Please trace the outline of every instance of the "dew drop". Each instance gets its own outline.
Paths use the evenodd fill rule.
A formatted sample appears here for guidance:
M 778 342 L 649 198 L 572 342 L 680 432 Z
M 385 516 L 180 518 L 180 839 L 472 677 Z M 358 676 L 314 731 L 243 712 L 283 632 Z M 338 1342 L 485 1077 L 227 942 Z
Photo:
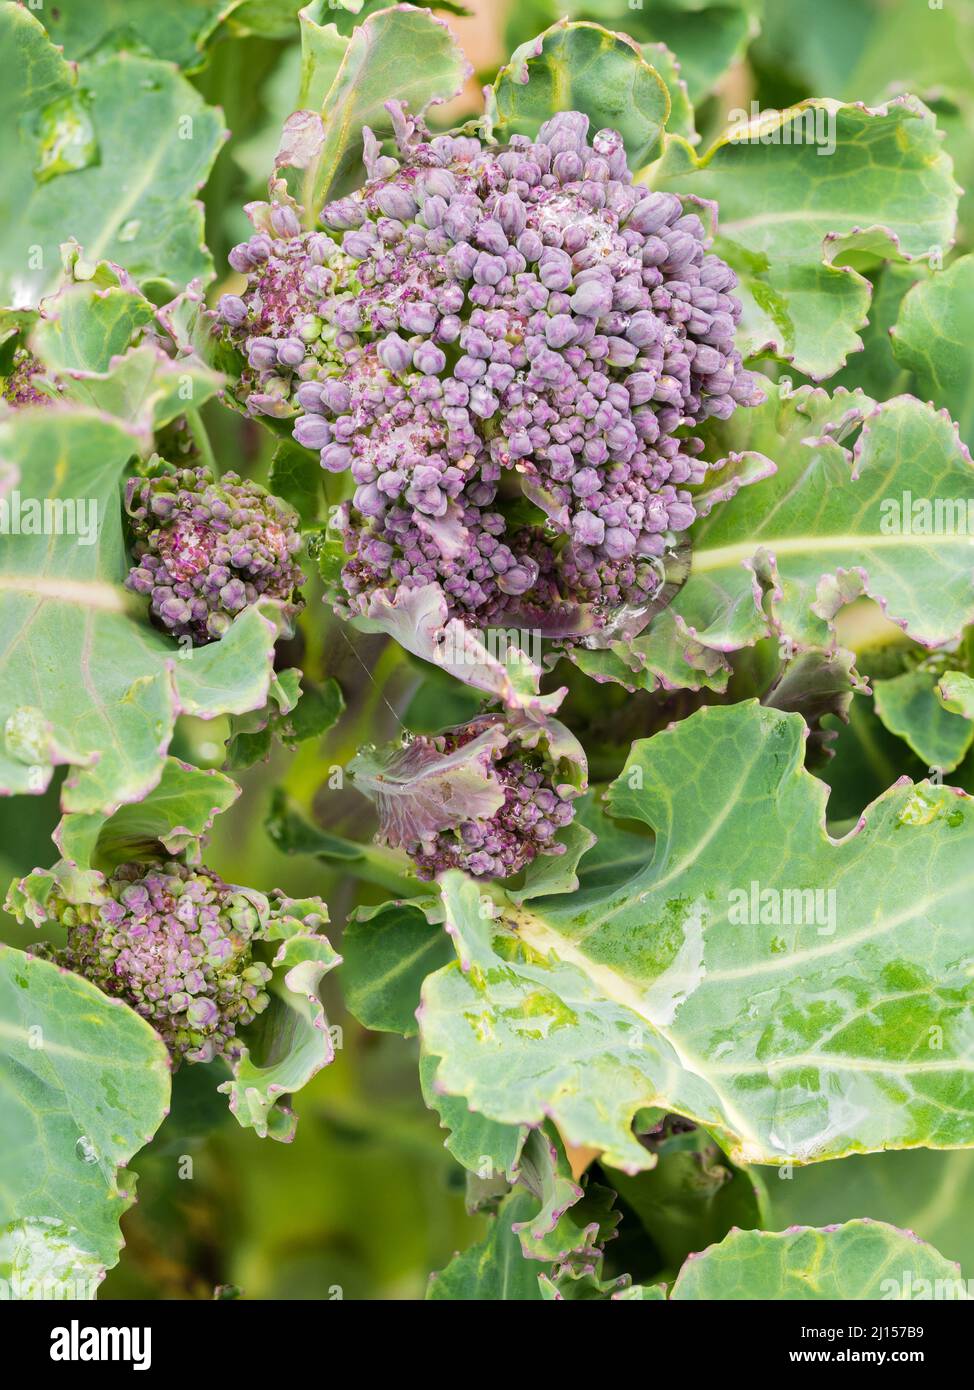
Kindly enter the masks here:
M 34 170 L 35 179 L 41 183 L 63 174 L 82 170 L 99 161 L 100 153 L 88 109 L 89 99 L 87 93 L 80 89 L 53 102 L 40 113 L 38 129 L 38 155 Z
M 121 242 L 130 242 L 134 240 L 138 234 L 141 226 L 140 219 L 130 219 L 124 223 L 117 233 L 117 239 Z
M 91 1164 L 97 1162 L 98 1156 L 94 1145 L 86 1136 L 82 1135 L 77 1139 L 75 1147 L 76 1156 L 83 1162 L 87 1164 Z

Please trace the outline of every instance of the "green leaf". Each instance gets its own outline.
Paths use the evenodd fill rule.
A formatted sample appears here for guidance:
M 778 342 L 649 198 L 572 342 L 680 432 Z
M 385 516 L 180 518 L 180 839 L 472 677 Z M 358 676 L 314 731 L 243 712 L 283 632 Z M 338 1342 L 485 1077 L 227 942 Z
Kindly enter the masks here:
M 530 1221 L 538 1204 L 530 1192 L 516 1191 L 505 1198 L 482 1241 L 457 1255 L 444 1270 L 431 1276 L 426 1298 L 433 1301 L 542 1301 L 538 1278 L 545 1266 L 524 1257 L 518 1236 L 512 1228 L 515 1223 Z
M 323 905 L 317 900 L 289 901 L 289 915 L 275 919 L 266 939 L 281 942 L 270 961 L 274 973 L 268 987 L 272 1002 L 257 1019 L 238 1035 L 242 1050 L 232 1065 L 233 1079 L 217 1088 L 230 1096 L 230 1108 L 242 1128 L 253 1128 L 259 1136 L 290 1143 L 294 1136 L 297 1120 L 285 1103 L 288 1096 L 301 1088 L 335 1057 L 335 1046 L 318 992 L 321 978 L 342 961 L 325 938 L 316 931 L 323 919 Z
M 389 8 L 388 0 L 315 0 L 301 8 L 301 0 L 236 0 L 235 6 L 228 15 L 227 28 L 233 36 L 256 36 L 274 39 L 290 39 L 294 37 L 296 19 L 303 22 L 305 14 L 311 14 L 319 24 L 327 13 L 339 35 L 347 38 L 356 26 L 378 10 Z M 432 0 L 425 8 L 460 15 L 470 12 L 457 0 Z
M 312 226 L 322 203 L 339 195 L 358 181 L 362 128 L 367 125 L 380 140 L 392 132 L 391 119 L 385 105 L 389 100 L 405 101 L 416 114 L 432 102 L 447 100 L 461 90 L 469 69 L 448 27 L 428 11 L 399 6 L 376 12 L 355 29 L 321 108 L 322 134 L 321 145 L 307 169 L 305 181 L 305 214 Z
M 654 851 L 652 835 L 645 826 L 629 824 L 623 825 L 606 812 L 603 793 L 591 791 L 577 801 L 576 820 L 595 836 L 595 843 L 584 855 L 579 866 L 578 874 L 581 885 L 586 888 L 609 888 L 625 882 L 651 862 Z
M 98 5 L 74 4 L 44 8 L 43 13 L 47 28 L 54 42 L 62 46 L 67 59 L 85 58 L 101 47 L 126 47 L 134 53 L 146 49 L 155 57 L 167 60 L 188 71 L 193 71 L 203 64 L 206 44 L 226 14 L 240 0 L 99 0 Z
M 873 686 L 876 711 L 886 728 L 904 740 L 927 766 L 948 774 L 958 768 L 974 738 L 974 724 L 957 713 L 950 713 L 936 694 L 937 677 L 934 672 L 915 669 L 888 680 L 874 680 Z
M 6 1258 L 33 1277 L 41 1277 L 53 1267 L 55 1277 L 78 1277 L 77 1266 L 90 1278 L 94 1264 L 104 1269 L 116 1264 L 122 1241 L 118 1220 L 134 1200 L 134 1176 L 123 1167 L 152 1137 L 167 1112 L 170 1090 L 169 1064 L 165 1048 L 149 1025 L 123 1003 L 109 998 L 86 980 L 8 946 L 0 946 L 0 1026 L 5 1042 L 0 1068 L 0 1124 L 5 1138 L 0 1195 L 0 1263 Z
M 301 68 L 298 107 L 319 111 L 345 57 L 350 37 L 340 31 L 336 22 L 335 8 L 325 0 L 313 0 L 299 11 L 301 45 Z
M 967 255 L 954 262 L 949 268 L 914 286 L 905 297 L 891 335 L 893 354 L 902 367 L 916 375 L 919 394 L 945 409 L 958 424 L 961 437 L 969 447 L 974 447 L 974 349 L 971 344 L 969 328 L 974 310 L 974 255 Z
M 837 728 L 832 757 L 818 772 L 830 789 L 828 808 L 829 823 L 836 826 L 835 833 L 842 833 L 857 821 L 864 807 L 878 797 L 903 774 L 919 779 L 928 774 L 928 765 L 922 764 L 899 739 L 889 733 L 876 714 L 874 701 L 868 695 L 856 693 L 850 706 L 848 724 Z
M 268 482 L 269 491 L 289 503 L 299 515 L 303 526 L 309 527 L 318 523 L 322 499 L 322 471 L 319 457 L 291 439 L 280 441 L 273 455 Z
M 917 1150 L 851 1156 L 837 1169 L 831 1164 L 781 1169 L 767 1184 L 772 1216 L 763 1225 L 780 1229 L 796 1224 L 818 1226 L 864 1216 L 910 1230 L 939 1249 L 947 1258 L 957 1260 L 966 1272 L 974 1263 L 974 1150 L 939 1151 Z
M 513 900 L 521 902 L 550 894 L 559 894 L 573 891 L 579 885 L 578 866 L 580 860 L 592 846 L 596 837 L 577 820 L 558 831 L 557 842 L 565 845 L 565 853 L 549 856 L 539 856 L 526 867 L 522 887 L 509 890 Z
M 636 1172 L 652 1162 L 630 1128 L 645 1106 L 680 1113 L 710 1129 L 735 1162 L 806 1162 L 884 1148 L 970 1145 L 974 1132 L 964 1060 L 973 986 L 964 967 L 967 882 L 974 822 L 964 794 L 928 783 L 896 785 L 865 810 L 860 826 L 840 841 L 829 840 L 824 827 L 825 787 L 803 769 L 803 720 L 751 703 L 705 709 L 649 740 L 638 742 L 610 794 L 613 815 L 650 824 L 657 834 L 654 861 L 614 890 L 590 889 L 518 909 L 495 888 L 496 918 L 481 913 L 482 886 L 454 872 L 441 879 L 447 920 L 461 960 L 426 980 L 419 1028 L 424 1052 L 437 1059 L 435 1083 L 500 1124 L 536 1124 L 550 1116 L 568 1144 L 602 1149 L 607 1164 Z
M 0 266 L 0 300 L 20 308 L 34 305 L 55 285 L 59 264 L 58 243 L 75 236 L 94 262 L 104 257 L 122 264 L 143 283 L 165 281 L 180 285 L 212 273 L 211 259 L 203 246 L 203 208 L 193 197 L 206 179 L 224 136 L 221 118 L 168 63 L 120 53 L 75 67 L 65 62 L 36 19 L 21 4 L 0 5 L 0 44 L 12 55 L 11 78 L 0 97 L 0 125 L 8 139 L 0 214 L 5 230 Z
M 501 1124 L 468 1109 L 462 1098 L 439 1093 L 435 1083 L 436 1058 L 422 1057 L 420 1061 L 420 1076 L 423 1098 L 427 1106 L 437 1112 L 442 1126 L 449 1133 L 443 1145 L 468 1172 L 477 1174 L 483 1181 L 492 1181 L 501 1176 L 512 1182 L 516 1175 L 521 1153 L 529 1131 L 525 1126 Z
M 851 355 L 845 367 L 835 375 L 830 384 L 832 390 L 841 385 L 850 390 L 860 389 L 876 400 L 885 400 L 902 393 L 920 394 L 913 376 L 897 359 L 893 351 L 891 330 L 896 323 L 904 298 L 914 285 L 927 279 L 931 274 L 925 262 L 900 263 L 887 261 L 881 269 L 868 272 L 873 289 L 868 322 L 861 332 L 863 350 Z
M 638 5 L 626 0 L 524 0 L 510 8 L 506 37 L 513 46 L 523 42 L 560 17 L 595 22 L 623 32 L 642 44 L 662 42 L 678 57 L 692 102 L 699 103 L 709 94 L 733 62 L 740 58 L 758 28 L 754 12 L 759 7 L 751 0 L 651 0 Z
M 958 4 L 887 4 L 882 0 L 864 0 L 852 7 L 843 0 L 792 0 L 786 5 L 766 5 L 761 39 L 752 52 L 763 72 L 784 73 L 794 88 L 803 92 L 823 92 L 850 100 L 881 100 L 893 92 L 908 90 L 929 102 L 945 135 L 945 147 L 955 162 L 959 183 L 969 191 L 974 164 L 968 133 L 974 113 L 970 90 L 970 73 L 974 66 L 974 25 L 968 0 Z M 962 202 L 961 220 L 970 235 L 971 192 Z
M 863 1218 L 835 1228 L 799 1228 L 783 1232 L 735 1231 L 685 1264 L 671 1292 L 670 1300 L 833 1300 L 850 1301 L 883 1300 L 908 1301 L 914 1298 L 969 1298 L 960 1268 L 909 1232 Z
M 111 815 L 74 813 L 63 817 L 53 837 L 63 857 L 83 871 L 93 867 L 107 873 L 121 863 L 153 856 L 158 853 L 181 854 L 190 846 L 198 846 L 203 835 L 210 829 L 217 815 L 228 809 L 238 797 L 241 789 L 221 772 L 200 769 L 167 756 L 159 783 L 140 801 L 123 805 Z
M 563 1144 L 544 1127 L 530 1132 L 518 1160 L 516 1189 L 498 1202 L 484 1240 L 456 1257 L 442 1274 L 432 1275 L 426 1296 L 431 1299 L 600 1299 L 629 1282 L 628 1276 L 602 1281 L 603 1245 L 612 1237 L 621 1215 L 614 1207 L 614 1192 L 586 1178 L 581 1185 L 573 1179 Z M 488 1203 L 497 1201 L 490 1180 L 482 1175 L 473 1190 L 487 1193 Z
M 83 272 L 91 278 L 69 281 L 42 304 L 41 315 L 29 339 L 30 349 L 57 381 L 62 397 L 100 410 L 129 424 L 141 436 L 143 456 L 151 452 L 156 431 L 190 409 L 196 409 L 220 389 L 224 376 L 210 369 L 184 342 L 175 345 L 172 357 L 142 331 L 152 324 L 158 332 L 155 306 L 134 288 L 129 278 L 104 262 L 92 271 L 79 254 L 66 257 L 74 275 Z M 164 310 L 158 316 L 169 327 Z
M 599 25 L 563 20 L 516 50 L 508 64 L 500 69 L 488 96 L 488 118 L 506 139 L 512 132 L 535 136 L 541 124 L 559 111 L 576 110 L 589 115 L 592 133 L 608 126 L 622 134 L 630 164 L 637 167 L 657 145 L 670 111 L 670 95 L 664 82 L 628 36 L 608 32 Z
M 899 97 L 876 109 L 824 100 L 809 101 L 726 132 L 699 160 L 681 138 L 669 137 L 663 159 L 654 171 L 653 185 L 716 201 L 720 209 L 717 250 L 738 270 L 745 307 L 740 345 L 745 355 L 766 352 L 782 358 L 816 380 L 832 375 L 862 343 L 858 331 L 866 323 L 870 283 L 847 262 L 854 253 L 902 261 L 934 258 L 953 242 L 958 194 L 949 157 L 943 152 L 932 112 L 914 97 Z
M 964 672 L 946 671 L 939 683 L 939 695 L 946 709 L 954 713 L 961 714 L 970 720 L 974 720 L 974 679 Z
M 31 349 L 53 373 L 63 374 L 77 371 L 103 373 L 109 369 L 112 359 L 132 346 L 140 330 L 153 321 L 155 310 L 151 302 L 138 292 L 124 287 L 119 277 L 111 276 L 107 265 L 104 274 L 85 282 L 68 283 L 42 305 L 40 319 L 31 337 Z
M 145 795 L 159 780 L 178 713 L 206 716 L 257 709 L 266 702 L 275 641 L 281 626 L 279 606 L 265 601 L 240 613 L 223 640 L 200 648 L 183 648 L 148 624 L 147 604 L 121 587 L 130 564 L 123 534 L 119 480 L 139 441 L 119 424 L 81 407 L 19 411 L 0 422 L 0 452 L 20 472 L 20 506 L 48 498 L 70 503 L 70 511 L 58 512 L 62 527 L 73 518 L 75 534 L 10 534 L 0 550 L 0 629 L 4 654 L 0 666 L 0 788 L 7 792 L 43 792 L 56 765 L 71 764 L 74 770 L 62 789 L 63 810 L 102 813 Z
M 666 1301 L 666 1296 L 665 1288 L 660 1285 L 631 1285 L 612 1295 L 614 1301 Z
M 587 1271 L 602 1258 L 602 1246 L 612 1237 L 622 1215 L 614 1207 L 614 1192 L 586 1177 L 583 1186 L 575 1181 L 564 1146 L 556 1132 L 545 1126 L 529 1132 L 519 1161 L 518 1181 L 532 1192 L 539 1204 L 539 1212 L 529 1221 L 515 1223 L 514 1228 L 519 1237 L 524 1257 Z
M 770 635 L 786 638 L 798 648 L 830 646 L 837 612 L 862 593 L 874 598 L 910 637 L 928 647 L 956 638 L 974 614 L 968 536 L 937 532 L 932 506 L 967 508 L 974 495 L 974 470 L 952 424 L 941 414 L 907 396 L 876 406 L 868 398 L 839 390 L 831 399 L 823 390 L 806 387 L 781 395 L 769 382 L 765 405 L 737 413 L 719 440 L 719 449 L 747 446 L 775 462 L 774 474 L 739 492 L 694 525 L 690 533 L 693 549 L 690 577 L 671 604 L 631 645 L 616 644 L 597 665 L 586 653 L 572 654 L 582 669 L 597 670 L 629 684 L 725 688 L 728 654 Z M 860 433 L 852 452 L 841 442 L 858 429 Z
M 227 755 L 224 765 L 228 770 L 241 770 L 269 757 L 273 743 L 273 731 L 294 708 L 300 694 L 300 669 L 289 668 L 283 671 L 273 673 L 270 683 L 267 703 L 262 709 L 253 711 L 230 720 L 230 735 L 227 740 Z
M 678 56 L 691 99 L 698 104 L 712 92 L 734 63 L 740 60 L 758 29 L 753 0 L 729 0 L 725 3 L 707 4 L 677 0 L 669 5 L 653 4 L 645 7 L 645 28 L 656 38 L 662 41 Z M 637 26 L 621 18 L 622 25 L 630 31 Z M 611 0 L 617 7 L 620 0 Z
M 407 902 L 389 903 L 366 920 L 351 919 L 342 936 L 344 998 L 349 1011 L 366 1028 L 412 1036 L 418 1031 L 415 1016 L 419 1004 L 421 986 L 427 975 L 447 964 L 453 957 L 453 949 L 441 923 L 431 923 L 418 907 Z
M 848 719 L 848 713 L 855 691 L 866 689 L 854 669 L 854 653 L 838 650 L 811 649 L 798 654 L 784 666 L 762 700 L 766 706 L 788 712 L 798 712 L 806 722 L 809 732 L 809 748 L 806 764 L 811 765 L 830 755 L 830 746 L 836 736 L 834 729 L 823 725 L 824 718 L 830 715 L 845 723 Z
M 336 723 L 345 708 L 341 689 L 332 677 L 318 687 L 307 681 L 303 690 L 300 684 L 302 677 L 299 668 L 289 668 L 273 675 L 267 705 L 262 709 L 231 720 L 231 735 L 227 742 L 227 766 L 230 770 L 245 768 L 269 757 L 276 736 L 286 747 L 293 749 L 306 740 L 319 737 Z
M 366 848 L 341 837 L 319 830 L 296 809 L 282 788 L 274 788 L 269 815 L 265 825 L 268 835 L 281 852 L 311 854 L 326 860 L 353 861 L 365 858 Z
M 0 1278 L 5 1284 L 5 1297 L 11 1300 L 55 1299 L 90 1300 L 95 1298 L 97 1289 L 107 1270 L 98 1258 L 74 1243 L 77 1231 L 54 1218 L 29 1218 L 12 1222 L 0 1229 Z
M 670 108 L 666 123 L 667 132 L 680 136 L 695 147 L 700 138 L 696 131 L 694 110 L 689 98 L 687 84 L 681 75 L 681 64 L 664 43 L 648 43 L 641 46 L 642 56 L 656 71 L 666 87 L 670 97 Z

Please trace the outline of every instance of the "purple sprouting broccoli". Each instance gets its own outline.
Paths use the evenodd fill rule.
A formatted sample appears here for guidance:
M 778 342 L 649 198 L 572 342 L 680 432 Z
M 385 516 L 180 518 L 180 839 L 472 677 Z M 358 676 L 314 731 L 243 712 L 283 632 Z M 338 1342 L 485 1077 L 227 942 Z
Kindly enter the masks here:
M 149 597 L 152 615 L 176 637 L 188 635 L 197 646 L 223 637 L 236 613 L 263 596 L 282 601 L 289 618 L 301 608 L 294 592 L 305 578 L 293 557 L 302 545 L 296 513 L 257 484 L 229 472 L 216 481 L 206 468 L 168 469 L 128 481 L 125 501 L 134 538 L 133 555 L 136 561 L 126 580 L 127 588 Z
M 58 388 L 45 378 L 45 368 L 27 347 L 16 347 L 12 355 L 11 366 L 0 387 L 0 395 L 7 403 L 15 408 L 35 406 L 48 406 L 56 402 Z M 44 389 L 38 385 L 35 379 L 42 379 Z
M 556 721 L 487 714 L 433 736 L 413 736 L 403 746 L 382 750 L 364 750 L 348 765 L 356 787 L 375 802 L 379 818 L 378 840 L 411 856 L 419 878 L 429 881 L 448 868 L 460 868 L 476 877 L 508 878 L 542 855 L 557 855 L 566 852 L 558 833 L 573 821 L 575 798 L 585 789 L 587 773 L 584 751 L 567 729 Z
M 400 160 L 381 155 L 370 131 L 365 136 L 367 183 L 321 212 L 328 233 L 302 233 L 293 205 L 252 205 L 256 234 L 230 254 L 233 267 L 247 276 L 246 289 L 219 302 L 226 333 L 248 359 L 240 391 L 251 410 L 292 419 L 295 439 L 319 453 L 325 470 L 351 473 L 355 493 L 340 511 L 347 560 L 336 602 L 342 612 L 365 614 L 374 595 L 437 583 L 453 616 L 484 626 L 520 624 L 568 637 L 610 625 L 621 610 L 649 617 L 665 580 L 662 559 L 695 518 L 690 485 L 703 480 L 702 444 L 684 429 L 762 399 L 732 342 L 741 304 L 731 295 L 736 276 L 708 247 L 704 223 L 675 196 L 634 186 L 620 135 L 603 129 L 589 142 L 587 116 L 561 112 L 542 127 L 536 140 L 514 135 L 506 146 L 485 146 L 471 135 L 434 136 L 391 102 Z
M 278 908 L 274 900 L 227 885 L 211 870 L 173 862 L 121 865 L 106 881 L 100 902 L 77 904 L 55 897 L 46 903 L 47 914 L 67 929 L 66 947 L 45 949 L 50 958 L 90 980 L 107 994 L 123 999 L 157 1030 L 176 1061 L 207 1062 L 218 1056 L 233 1058 L 235 1032 L 252 1021 L 268 1005 L 269 966 L 254 958 L 253 944 L 260 939 Z

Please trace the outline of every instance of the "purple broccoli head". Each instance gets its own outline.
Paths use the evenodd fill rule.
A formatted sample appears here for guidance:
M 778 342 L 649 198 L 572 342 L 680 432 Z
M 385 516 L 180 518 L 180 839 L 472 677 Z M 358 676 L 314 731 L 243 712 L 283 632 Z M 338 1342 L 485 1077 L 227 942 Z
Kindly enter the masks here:
M 302 544 L 296 514 L 258 485 L 227 472 L 216 482 L 205 468 L 164 471 L 147 478 L 131 478 L 126 488 L 126 506 L 134 538 L 133 554 L 136 561 L 125 580 L 127 588 L 149 597 L 153 617 L 176 636 L 188 635 L 196 646 L 221 638 L 238 612 L 262 596 L 282 601 L 289 616 L 299 611 L 294 592 L 304 579 L 293 557 Z
M 690 485 L 703 480 L 702 443 L 684 430 L 762 399 L 733 344 L 740 310 L 733 271 L 706 249 L 706 228 L 675 196 L 634 187 L 620 135 L 604 129 L 587 142 L 588 118 L 576 112 L 560 113 L 543 126 L 536 140 L 514 135 L 507 146 L 484 146 L 474 136 L 436 136 L 395 110 L 400 160 L 379 156 L 367 131 L 365 187 L 322 210 L 330 235 L 301 232 L 291 207 L 261 205 L 252 212 L 259 231 L 231 254 L 231 264 L 249 277 L 245 292 L 220 301 L 226 332 L 247 356 L 243 393 L 251 409 L 295 417 L 295 439 L 318 452 L 325 470 L 351 473 L 355 494 L 342 508 L 340 524 L 348 557 L 336 602 L 347 614 L 365 613 L 374 594 L 436 583 L 445 595 L 450 614 L 482 627 L 516 623 L 570 636 L 611 624 L 621 610 L 649 615 L 665 586 L 664 559 L 695 518 Z
M 584 751 L 567 729 L 554 720 L 537 721 L 528 716 L 485 715 L 435 735 L 413 737 L 402 747 L 383 750 L 364 750 L 348 765 L 356 787 L 376 803 L 379 819 L 379 840 L 410 855 L 421 879 L 430 880 L 448 868 L 461 868 L 475 877 L 507 878 L 517 873 L 539 855 L 556 855 L 566 852 L 558 833 L 574 819 L 574 799 L 585 789 L 587 773 Z
M 264 898 L 227 885 L 210 869 L 168 863 L 120 865 L 108 880 L 100 903 L 71 904 L 59 899 L 48 904 L 49 912 L 68 930 L 66 947 L 47 951 L 60 964 L 84 976 L 108 994 L 122 999 L 156 1028 L 175 1060 L 209 1061 L 218 1056 L 233 1058 L 235 1031 L 251 1022 L 270 1002 L 265 988 L 272 970 L 253 956 L 253 943 L 260 939 L 274 910 Z
M 48 406 L 55 403 L 60 388 L 54 383 L 44 380 L 45 389 L 40 389 L 34 379 L 44 379 L 45 368 L 27 347 L 16 347 L 13 352 L 10 370 L 0 385 L 0 395 L 12 407 Z

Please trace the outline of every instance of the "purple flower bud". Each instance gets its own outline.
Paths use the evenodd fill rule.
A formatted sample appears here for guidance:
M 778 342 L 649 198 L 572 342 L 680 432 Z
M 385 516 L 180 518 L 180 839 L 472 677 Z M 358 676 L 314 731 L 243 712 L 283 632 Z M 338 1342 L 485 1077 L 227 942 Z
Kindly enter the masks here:
M 381 341 L 377 350 L 377 355 L 384 366 L 395 375 L 400 375 L 407 371 L 412 361 L 412 352 L 408 343 L 393 332 Z
M 376 205 L 386 217 L 404 222 L 409 220 L 416 216 L 418 209 L 416 201 L 405 188 L 391 183 L 377 190 L 374 196 Z
M 330 428 L 322 416 L 313 414 L 302 416 L 294 423 L 292 434 L 296 441 L 303 446 L 316 451 L 320 451 L 330 442 L 331 434 Z
M 306 345 L 298 338 L 288 338 L 279 343 L 277 347 L 277 361 L 283 365 L 294 367 L 300 366 L 306 355 Z
M 251 339 L 248 349 L 248 360 L 251 366 L 258 369 L 273 367 L 277 362 L 277 345 L 272 339 L 262 338 Z M 305 352 L 302 344 L 302 358 Z
M 537 581 L 539 570 L 538 563 L 526 557 L 522 561 L 508 569 L 498 580 L 498 586 L 504 592 L 513 596 L 519 596 L 528 592 Z
M 606 530 L 603 544 L 608 555 L 615 560 L 627 559 L 634 551 L 636 546 L 636 536 L 629 530 L 619 527 L 611 527 Z
M 393 123 L 402 161 L 384 157 L 371 130 L 364 135 L 367 181 L 357 193 L 328 206 L 322 217 L 342 238 L 300 232 L 278 211 L 277 241 L 259 232 L 235 255 L 248 286 L 220 303 L 224 335 L 248 360 L 235 393 L 248 411 L 293 421 L 295 438 L 318 450 L 325 469 L 352 472 L 354 494 L 339 513 L 347 560 L 335 601 L 343 613 L 366 613 L 379 600 L 398 603 L 436 584 L 450 616 L 479 627 L 517 622 L 535 607 L 565 642 L 610 622 L 619 606 L 648 613 L 659 586 L 658 570 L 644 561 L 662 554 L 671 518 L 692 519 L 693 500 L 674 489 L 707 476 L 699 442 L 681 428 L 755 402 L 761 394 L 733 347 L 740 306 L 728 293 L 734 274 L 704 248 L 704 224 L 674 196 L 634 187 L 618 132 L 598 131 L 588 147 L 585 115 L 563 111 L 546 123 L 537 141 L 514 134 L 506 146 L 484 146 L 473 135 L 431 137 L 421 122 L 397 106 Z M 232 616 L 219 595 L 238 576 L 250 602 L 259 591 L 252 581 L 250 535 L 239 535 L 206 572 L 200 589 L 141 554 L 129 587 L 147 592 L 156 612 L 187 604 L 192 622 L 208 633 Z M 527 796 L 525 814 L 540 844 L 561 824 L 562 804 L 543 805 Z M 207 551 L 199 536 L 188 533 L 175 549 L 187 574 Z M 547 513 L 543 527 L 509 506 L 520 493 Z M 489 836 L 467 845 L 496 869 L 498 852 Z
M 668 517 L 670 528 L 675 531 L 681 531 L 687 529 L 693 522 L 695 518 L 693 507 L 687 503 L 679 502 L 672 502 L 668 510 Z
M 567 289 L 572 282 L 573 270 L 571 259 L 566 253 L 556 248 L 548 247 L 543 252 L 539 263 L 538 277 L 543 285 L 550 290 L 562 291 Z
M 626 336 L 630 342 L 640 349 L 651 347 L 662 340 L 663 332 L 663 325 L 653 312 L 648 310 L 641 310 L 633 315 L 626 330 Z
M 656 386 L 656 378 L 652 373 L 641 371 L 630 374 L 626 380 L 626 385 L 632 406 L 642 405 L 653 399 Z
M 572 310 L 577 314 L 597 318 L 610 312 L 612 308 L 612 290 L 602 282 L 591 281 L 580 286 L 571 297 Z
M 344 471 L 349 467 L 352 459 L 352 453 L 348 447 L 332 443 L 323 449 L 321 455 L 321 464 L 327 471 L 336 473 Z
M 413 353 L 413 362 L 417 370 L 426 374 L 434 375 L 444 370 L 446 363 L 446 356 L 440 348 L 428 342 L 418 346 Z
M 365 212 L 360 203 L 352 197 L 347 197 L 335 201 L 324 206 L 321 213 L 321 220 L 325 225 L 337 230 L 353 229 L 361 225 L 365 219 Z
M 587 511 L 580 511 L 573 519 L 573 538 L 576 544 L 587 546 L 597 546 L 601 544 L 605 535 L 605 525 L 601 518 Z
M 319 414 L 323 408 L 320 382 L 305 382 L 297 389 L 296 398 L 298 403 L 302 410 Z
M 497 285 L 506 273 L 506 265 L 502 258 L 488 253 L 483 253 L 478 256 L 473 268 L 473 277 L 476 284 L 483 285 Z
M 545 325 L 545 338 L 550 348 L 558 349 L 566 346 L 576 338 L 578 332 L 575 321 L 570 314 L 558 314 L 548 320 Z
M 271 225 L 279 236 L 286 238 L 297 237 L 300 233 L 300 223 L 296 214 L 292 208 L 284 206 L 273 206 L 270 217 Z
M 421 334 L 428 334 L 433 332 L 436 326 L 438 315 L 435 308 L 432 304 L 424 302 L 412 302 L 404 305 L 400 312 L 400 323 L 407 332 Z
M 589 123 L 588 117 L 581 112 L 558 112 L 542 125 L 537 136 L 539 143 L 547 144 L 553 156 L 565 151 L 573 151 L 577 153 L 584 151 Z
M 342 249 L 348 255 L 356 259 L 363 260 L 368 258 L 372 249 L 376 244 L 376 236 L 372 227 L 369 225 L 360 229 L 346 232 L 342 242 Z
M 249 273 L 254 267 L 255 263 L 250 253 L 249 246 L 245 243 L 234 246 L 228 256 L 229 263 L 234 270 L 243 274 Z
M 217 311 L 226 323 L 238 328 L 247 320 L 247 307 L 243 300 L 238 296 L 230 294 L 223 294 L 217 304 Z
M 679 216 L 682 208 L 679 198 L 669 193 L 656 192 L 650 194 L 635 206 L 627 219 L 626 227 L 646 236 L 654 234 Z
M 278 922 L 289 917 L 290 901 L 277 892 L 268 898 L 230 887 L 208 868 L 158 860 L 119 865 L 98 891 L 107 899 L 100 904 L 67 902 L 58 885 L 45 904 L 50 920 L 66 927 L 66 945 L 41 950 L 59 965 L 85 977 L 111 997 L 122 999 L 151 1024 L 169 1049 L 175 1066 L 182 1061 L 209 1061 L 219 1055 L 231 1060 L 240 1049 L 234 1038 L 267 1004 L 262 987 L 271 979 L 272 969 L 252 956 L 252 941 L 271 938 L 283 929 Z M 314 914 L 307 915 L 301 930 L 314 931 Z
M 518 195 L 512 191 L 500 196 L 495 206 L 495 215 L 508 239 L 515 240 L 524 232 L 527 224 L 527 209 Z
M 487 251 L 502 257 L 508 249 L 508 239 L 500 222 L 495 219 L 489 218 L 479 222 L 475 232 L 475 240 L 477 245 Z
M 455 315 L 446 315 L 438 323 L 435 330 L 435 336 L 438 341 L 445 343 L 455 342 L 459 337 L 462 329 L 462 321 Z

